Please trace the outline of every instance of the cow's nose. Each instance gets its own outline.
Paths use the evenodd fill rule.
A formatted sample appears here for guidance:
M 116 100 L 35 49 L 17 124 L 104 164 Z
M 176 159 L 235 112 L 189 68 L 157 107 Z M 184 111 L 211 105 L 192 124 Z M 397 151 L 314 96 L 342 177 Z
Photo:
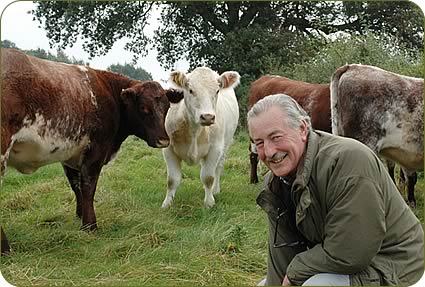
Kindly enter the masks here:
M 209 125 L 214 124 L 215 120 L 215 115 L 211 114 L 203 114 L 200 116 L 201 122 L 201 124 L 204 125 Z
M 158 140 L 156 143 L 156 147 L 159 148 L 163 148 L 168 147 L 168 146 L 170 142 L 169 140 Z

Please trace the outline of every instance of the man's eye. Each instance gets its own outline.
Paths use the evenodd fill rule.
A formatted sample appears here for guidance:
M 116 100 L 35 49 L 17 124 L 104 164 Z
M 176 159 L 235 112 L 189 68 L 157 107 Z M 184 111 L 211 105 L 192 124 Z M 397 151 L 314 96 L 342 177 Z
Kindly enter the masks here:
M 272 136 L 272 141 L 279 141 L 281 138 L 281 136 L 274 136 L 273 138 Z
M 264 143 L 262 142 L 256 142 L 255 145 L 257 147 L 262 147 Z

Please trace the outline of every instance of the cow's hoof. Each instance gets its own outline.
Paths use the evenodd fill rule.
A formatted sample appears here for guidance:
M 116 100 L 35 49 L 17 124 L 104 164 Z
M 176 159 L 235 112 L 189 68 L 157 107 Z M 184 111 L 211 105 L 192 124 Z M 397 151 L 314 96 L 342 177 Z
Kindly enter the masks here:
M 210 208 L 214 206 L 215 205 L 215 201 L 213 197 L 212 199 L 206 200 L 205 199 L 204 204 L 205 208 Z
M 166 209 L 170 207 L 172 203 L 172 200 L 166 199 L 165 199 L 162 204 L 161 208 Z
M 95 223 L 86 223 L 88 224 L 83 224 L 80 229 L 84 231 L 95 231 L 97 228 L 97 224 Z

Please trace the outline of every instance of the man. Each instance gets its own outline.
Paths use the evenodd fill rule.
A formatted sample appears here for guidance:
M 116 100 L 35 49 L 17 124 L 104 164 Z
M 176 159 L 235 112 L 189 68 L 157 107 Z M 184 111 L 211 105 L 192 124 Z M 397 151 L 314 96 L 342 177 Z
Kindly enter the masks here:
M 380 160 L 371 150 L 358 141 L 312 130 L 310 120 L 306 112 L 289 96 L 281 94 L 266 97 L 255 104 L 247 115 L 249 134 L 257 149 L 260 158 L 270 170 L 264 181 L 263 189 L 256 202 L 266 211 L 269 220 L 268 267 L 265 285 L 288 285 L 323 286 L 336 285 L 340 286 L 359 285 L 412 285 L 420 279 L 424 270 L 423 230 L 420 223 L 403 199 Z

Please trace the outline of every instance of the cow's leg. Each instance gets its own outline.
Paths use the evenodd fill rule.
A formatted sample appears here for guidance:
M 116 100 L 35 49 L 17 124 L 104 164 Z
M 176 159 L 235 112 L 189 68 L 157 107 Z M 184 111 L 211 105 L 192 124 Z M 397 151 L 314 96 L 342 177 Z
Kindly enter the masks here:
M 403 169 L 402 168 L 400 174 L 403 173 L 404 173 L 406 179 L 407 191 L 407 195 L 408 203 L 410 207 L 415 208 L 416 206 L 416 201 L 414 193 L 415 187 L 417 180 L 417 173 L 414 171 L 410 171 Z
M 388 170 L 388 172 L 390 176 L 394 183 L 395 184 L 396 184 L 395 175 L 395 162 L 391 160 L 388 160 L 387 158 L 386 163 Z
M 76 214 L 80 219 L 82 216 L 82 195 L 80 187 L 80 173 L 79 171 L 69 167 L 65 165 L 62 165 L 66 176 L 74 193 L 75 193 L 76 199 Z
M 5 234 L 2 228 L 1 229 L 1 255 L 6 255 L 10 252 L 10 248 L 9 243 Z
M 213 195 L 220 193 L 220 179 L 222 171 L 223 171 L 225 158 L 226 155 L 225 152 L 222 152 L 217 163 L 216 169 L 215 170 L 215 174 L 212 190 Z
M 162 208 L 166 208 L 170 207 L 172 203 L 177 189 L 180 184 L 182 176 L 181 167 L 181 160 L 172 152 L 170 148 L 165 148 L 167 149 L 163 149 L 163 155 L 166 162 L 167 168 L 167 191 L 166 196 L 162 204 Z
M 82 229 L 89 230 L 95 230 L 97 227 L 96 222 L 96 218 L 93 204 L 96 187 L 97 183 L 100 173 L 102 165 L 99 163 L 95 163 L 97 164 L 85 165 L 83 164 L 81 171 L 80 181 L 80 185 L 82 197 Z
M 250 146 L 250 182 L 251 184 L 255 184 L 258 183 L 257 169 L 258 165 L 258 155 L 256 151 L 255 145 L 251 143 Z
M 213 194 L 213 187 L 220 183 L 217 183 L 220 179 L 216 177 L 216 169 L 221 157 L 224 149 L 219 147 L 223 145 L 216 144 L 215 147 L 211 146 L 208 154 L 206 158 L 201 160 L 201 168 L 200 179 L 204 186 L 205 193 L 204 202 L 204 206 L 207 208 L 211 208 L 215 204 L 215 200 Z
M 9 133 L 4 129 L 2 127 L 1 132 L 2 130 L 1 139 L 1 145 L 0 166 L 0 179 L 1 179 L 0 183 L 1 183 L 6 170 L 8 158 L 9 158 L 9 155 L 14 143 L 11 138 Z

